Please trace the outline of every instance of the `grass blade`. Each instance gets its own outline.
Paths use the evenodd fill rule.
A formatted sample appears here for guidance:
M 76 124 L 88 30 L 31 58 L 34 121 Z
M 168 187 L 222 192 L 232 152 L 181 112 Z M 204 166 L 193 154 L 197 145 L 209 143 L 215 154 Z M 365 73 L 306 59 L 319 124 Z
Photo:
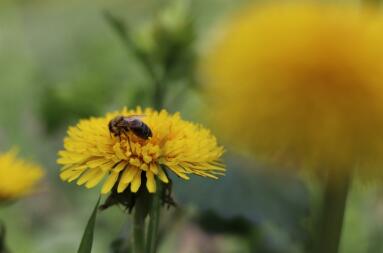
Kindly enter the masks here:
M 100 196 L 95 206 L 91 216 L 88 221 L 87 225 L 82 238 L 79 249 L 78 248 L 78 253 L 91 253 L 93 243 L 94 231 L 96 218 L 99 205 L 100 201 Z

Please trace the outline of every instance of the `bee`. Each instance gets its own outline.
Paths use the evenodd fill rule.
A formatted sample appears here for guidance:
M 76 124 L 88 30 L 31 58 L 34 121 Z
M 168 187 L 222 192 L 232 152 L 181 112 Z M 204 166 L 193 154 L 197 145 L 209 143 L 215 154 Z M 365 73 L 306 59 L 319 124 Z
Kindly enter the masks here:
M 121 137 L 122 134 L 126 134 L 131 131 L 133 134 L 142 139 L 146 140 L 152 137 L 152 133 L 151 129 L 140 119 L 145 116 L 143 115 L 121 116 L 122 115 L 118 116 L 117 116 L 110 121 L 108 125 L 110 133 L 114 135 L 116 137 Z

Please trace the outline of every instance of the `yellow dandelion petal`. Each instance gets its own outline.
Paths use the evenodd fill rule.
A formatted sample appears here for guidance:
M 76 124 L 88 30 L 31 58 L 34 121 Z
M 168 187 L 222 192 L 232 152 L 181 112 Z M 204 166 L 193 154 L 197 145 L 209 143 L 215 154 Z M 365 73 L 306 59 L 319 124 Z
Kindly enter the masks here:
M 120 143 L 116 143 L 113 147 L 113 149 L 115 153 L 115 154 L 120 160 L 124 160 L 128 159 L 129 156 L 128 155 L 126 152 L 124 153 Z
M 123 161 L 120 162 L 120 163 L 116 165 L 113 169 L 114 172 L 118 172 L 118 173 L 124 169 L 125 169 L 125 168 L 128 164 L 127 162 Z
M 146 184 L 147 188 L 150 193 L 152 193 L 156 192 L 156 184 L 155 180 L 154 175 L 151 171 L 148 171 L 146 174 L 147 181 Z
M 144 162 L 148 164 L 152 161 L 152 157 L 148 155 L 144 155 L 143 158 Z
M 158 166 L 156 164 L 152 163 L 150 163 L 149 167 L 150 171 L 156 175 L 158 174 Z
M 129 161 L 130 164 L 137 167 L 140 167 L 141 163 L 139 159 L 137 158 L 131 158 Z
M 75 180 L 83 173 L 85 169 L 83 170 L 73 171 L 73 172 L 70 177 L 67 178 L 66 181 L 71 182 Z M 61 177 L 61 174 L 60 175 Z
M 109 161 L 106 163 L 99 166 L 99 167 L 102 171 L 107 172 L 111 170 L 116 163 L 114 160 L 110 160 L 112 161 Z
M 139 172 L 139 168 L 138 168 L 134 166 L 130 166 L 126 169 L 125 169 L 121 177 L 121 179 L 120 181 L 124 183 L 129 183 L 134 179 L 135 175 Z
M 120 181 L 117 188 L 117 192 L 120 193 L 121 193 L 128 187 L 129 183 L 124 183 Z
M 82 185 L 84 184 L 95 177 L 98 173 L 99 171 L 98 169 L 94 169 L 92 170 L 88 170 L 78 179 L 77 183 L 78 185 Z
M 144 164 L 141 164 L 140 169 L 144 171 L 146 171 L 150 168 L 149 167 L 146 163 L 142 163 Z
M 136 192 L 137 192 L 141 184 L 141 170 L 139 170 L 136 174 L 132 182 L 131 183 L 131 191 L 135 193 Z
M 60 178 L 65 181 L 70 179 L 74 177 L 76 178 L 80 176 L 84 170 L 78 170 L 68 169 L 60 173 Z
M 94 187 L 102 180 L 106 173 L 106 171 L 104 171 L 101 169 L 99 169 L 95 175 L 89 180 L 85 183 L 86 188 L 92 188 Z
M 164 183 L 168 184 L 169 180 L 162 166 L 186 181 L 190 174 L 214 178 L 222 174 L 217 174 L 218 167 L 223 171 L 220 161 L 223 148 L 218 145 L 215 138 L 209 131 L 198 125 L 182 120 L 179 113 L 172 115 L 164 110 L 158 112 L 152 109 L 144 109 L 129 110 L 125 108 L 118 112 L 109 113 L 104 117 L 82 120 L 74 127 L 69 127 L 67 136 L 64 140 L 64 149 L 58 152 L 59 157 L 57 162 L 63 166 L 60 175 L 61 179 L 69 182 L 77 179 L 77 184 L 90 188 L 95 186 L 105 179 L 101 192 L 108 193 L 117 183 L 117 192 L 123 192 L 130 186 L 130 191 L 137 192 L 143 183 L 151 194 L 157 190 L 155 181 L 157 176 Z M 153 136 L 145 140 L 131 132 L 117 137 L 110 133 L 108 127 L 110 120 L 119 115 L 130 116 L 128 115 L 146 115 L 142 120 L 152 131 Z
M 160 166 L 156 166 L 156 167 L 158 171 L 158 176 L 161 181 L 165 183 L 168 183 L 169 181 L 169 180 L 162 168 Z
M 57 163 L 61 165 L 65 165 L 74 163 L 73 162 L 73 159 L 65 157 L 61 157 L 63 158 L 57 159 Z
M 102 158 L 93 160 L 87 162 L 86 165 L 90 168 L 96 168 L 100 166 L 109 162 L 110 162 L 110 161 L 104 158 Z
M 110 191 L 113 187 L 117 181 L 118 180 L 119 172 L 113 171 L 109 176 L 103 186 L 101 190 L 101 193 L 104 194 L 111 192 Z
M 179 166 L 171 165 L 166 164 L 169 169 L 173 171 L 176 175 L 183 179 L 188 180 L 189 180 L 189 177 L 185 174 L 187 173 L 183 168 Z

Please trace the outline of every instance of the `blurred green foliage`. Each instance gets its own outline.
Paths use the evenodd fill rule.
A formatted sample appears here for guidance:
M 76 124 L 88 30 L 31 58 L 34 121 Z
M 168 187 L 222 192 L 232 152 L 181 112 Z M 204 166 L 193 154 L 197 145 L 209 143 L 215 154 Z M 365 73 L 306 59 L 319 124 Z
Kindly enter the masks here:
M 4 151 L 14 145 L 20 146 L 23 155 L 44 165 L 48 174 L 41 191 L 32 197 L 0 210 L 0 219 L 6 222 L 8 245 L 15 252 L 51 252 L 60 253 L 75 252 L 80 242 L 81 235 L 99 189 L 90 191 L 60 181 L 58 177 L 59 168 L 55 163 L 57 151 L 60 147 L 67 126 L 84 117 L 95 116 L 126 106 L 155 106 L 153 101 L 156 97 L 155 82 L 167 83 L 166 87 L 161 87 L 161 92 L 165 94 L 164 107 L 171 111 L 181 111 L 184 117 L 199 122 L 204 111 L 208 110 L 200 96 L 201 86 L 196 79 L 196 67 L 198 56 L 209 42 L 214 25 L 247 1 L 216 0 L 174 1 L 156 1 L 88 0 L 74 1 L 38 0 L 20 1 L 0 1 L 0 150 Z M 226 177 L 213 182 L 203 178 L 194 177 L 186 182 L 173 177 L 175 198 L 186 214 L 175 216 L 173 210 L 165 210 L 163 225 L 169 234 L 162 238 L 161 252 L 200 252 L 207 239 L 212 241 L 208 252 L 239 253 L 253 252 L 270 253 L 302 253 L 309 236 L 308 225 L 310 215 L 314 213 L 320 189 L 311 183 L 287 172 L 276 172 L 247 160 L 240 156 L 232 153 L 230 149 L 226 158 L 228 170 Z M 342 248 L 343 253 L 376 253 L 382 251 L 382 192 L 375 188 L 363 189 L 356 186 L 350 197 Z M 125 243 L 114 238 L 125 238 L 129 236 L 129 218 L 123 210 L 112 208 L 100 213 L 96 226 L 94 252 L 117 252 Z M 113 25 L 104 13 L 109 14 L 120 23 Z M 195 248 L 190 249 L 185 238 L 193 240 Z

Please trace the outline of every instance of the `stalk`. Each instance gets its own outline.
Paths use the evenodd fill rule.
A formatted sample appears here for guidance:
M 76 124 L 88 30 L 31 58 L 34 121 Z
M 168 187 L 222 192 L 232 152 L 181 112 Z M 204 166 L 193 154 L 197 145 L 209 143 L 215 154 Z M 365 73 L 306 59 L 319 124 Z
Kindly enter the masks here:
M 345 215 L 347 198 L 350 187 L 351 175 L 341 176 L 335 175 L 335 173 L 329 173 L 328 177 L 325 184 L 324 193 L 324 198 L 322 204 L 322 210 L 320 220 L 318 227 L 317 241 L 315 245 L 315 253 L 338 253 L 339 251 L 342 232 L 344 217 Z
M 9 253 L 9 251 L 6 246 L 5 242 L 5 238 L 6 232 L 4 224 L 1 221 L 0 223 L 0 253 Z
M 157 177 L 156 182 L 157 188 L 156 193 L 151 196 L 153 197 L 146 199 L 151 201 L 149 212 L 149 221 L 146 242 L 145 239 L 145 218 L 147 214 L 146 204 L 141 202 L 142 196 L 138 197 L 135 207 L 133 230 L 133 253 L 156 253 L 156 247 L 161 205 L 161 199 L 163 191 L 162 183 Z M 153 90 L 152 99 L 153 107 L 157 110 L 161 110 L 164 104 L 165 96 L 167 92 L 166 82 L 167 76 L 170 66 L 166 65 L 162 74 L 157 73 L 153 65 L 144 53 L 140 51 L 138 46 L 134 42 L 130 36 L 123 23 L 108 12 L 105 12 L 105 18 L 111 26 L 122 39 L 127 48 L 131 50 L 143 67 L 148 73 L 153 83 Z
M 163 186 L 161 181 L 156 177 L 156 184 L 157 188 L 155 193 L 153 196 L 149 213 L 150 218 L 149 220 L 147 241 L 146 242 L 146 249 L 145 253 L 155 253 L 157 248 L 157 239 L 160 216 L 161 204 L 161 199 L 163 192 Z M 163 85 L 166 81 L 165 75 L 160 81 L 154 79 L 154 85 L 153 102 L 155 109 L 160 110 L 162 109 L 164 103 L 164 99 L 166 92 L 165 87 L 167 86 Z
M 148 229 L 148 233 L 147 240 L 146 249 L 145 253 L 154 253 L 156 252 L 158 231 L 160 216 L 161 202 L 161 197 L 163 190 L 162 182 L 158 179 L 156 180 L 157 186 L 157 190 L 153 197 L 152 203 L 149 215 L 150 215 L 150 219 Z
M 381 3 L 382 0 L 362 0 L 362 4 L 367 5 L 365 6 L 380 7 Z
M 142 199 L 138 198 L 135 207 L 133 221 L 133 253 L 144 253 L 145 245 L 145 224 L 146 210 L 145 203 Z

